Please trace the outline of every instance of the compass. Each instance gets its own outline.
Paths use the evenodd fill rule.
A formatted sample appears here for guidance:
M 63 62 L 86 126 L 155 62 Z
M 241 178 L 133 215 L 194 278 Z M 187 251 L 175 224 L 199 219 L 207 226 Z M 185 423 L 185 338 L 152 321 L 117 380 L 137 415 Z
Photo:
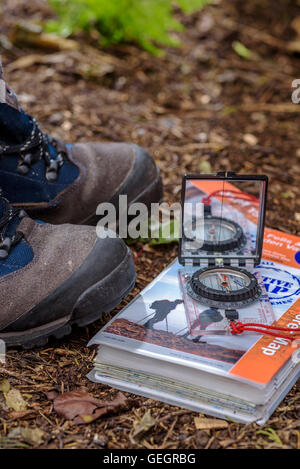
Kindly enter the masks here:
M 263 243 L 267 186 L 268 178 L 263 175 L 237 175 L 232 172 L 221 172 L 211 175 L 184 175 L 182 183 L 182 231 L 183 235 L 180 239 L 179 250 L 179 261 L 185 268 L 183 288 L 186 294 L 185 309 L 190 308 L 191 298 L 196 301 L 211 308 L 224 309 L 226 317 L 235 320 L 239 309 L 260 301 L 263 296 L 263 288 L 253 273 L 256 266 L 260 263 Z M 194 215 L 204 213 L 198 218 Z M 259 306 L 252 308 L 257 311 Z
M 187 286 L 187 293 L 194 299 L 206 305 L 217 307 L 222 307 L 222 305 L 227 309 L 244 307 L 256 301 L 260 298 L 262 291 L 258 284 L 256 277 L 251 273 L 244 269 L 236 267 L 207 267 L 198 270 L 191 276 Z
M 194 218 L 190 226 L 184 226 L 184 236 L 187 241 L 198 241 L 203 237 L 203 243 L 201 246 L 201 250 L 209 252 L 221 252 L 232 251 L 241 247 L 245 242 L 245 237 L 242 229 L 239 224 L 231 220 L 215 216 L 207 215 L 204 219 L 199 221 Z

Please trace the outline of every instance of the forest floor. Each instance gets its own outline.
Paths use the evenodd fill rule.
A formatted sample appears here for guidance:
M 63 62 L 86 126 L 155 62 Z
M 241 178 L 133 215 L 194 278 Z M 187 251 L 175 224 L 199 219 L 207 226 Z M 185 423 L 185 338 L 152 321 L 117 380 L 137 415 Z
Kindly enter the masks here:
M 81 46 L 76 50 L 54 52 L 18 43 L 17 25 L 22 21 L 40 21 L 52 15 L 44 0 L 6 0 L 1 3 L 0 47 L 8 81 L 19 95 L 22 106 L 37 118 L 48 132 L 69 142 L 89 140 L 116 141 L 131 141 L 148 149 L 162 170 L 166 202 L 179 201 L 182 175 L 186 173 L 213 172 L 220 170 L 233 170 L 240 173 L 261 173 L 269 175 L 270 183 L 267 226 L 300 236 L 300 147 L 299 124 L 300 105 L 291 103 L 292 81 L 300 76 L 300 47 L 290 46 L 300 28 L 293 19 L 300 16 L 300 8 L 292 1 L 215 1 L 200 12 L 184 18 L 186 29 L 181 35 L 182 48 L 168 48 L 163 58 L 154 57 L 132 45 L 117 45 L 101 51 L 96 45 L 96 38 L 87 40 L 82 34 L 75 39 Z M 13 388 L 19 390 L 27 404 L 22 413 L 9 410 L 0 402 L 0 447 L 89 448 L 300 448 L 300 383 L 296 384 L 264 427 L 231 423 L 225 429 L 197 430 L 194 419 L 200 414 L 129 394 L 130 406 L 112 415 L 103 417 L 87 425 L 77 425 L 57 415 L 49 398 L 49 391 L 67 392 L 81 387 L 98 398 L 110 400 L 118 393 L 107 386 L 93 384 L 85 376 L 92 367 L 96 349 L 87 349 L 87 342 L 107 320 L 143 289 L 177 254 L 177 244 L 153 248 L 143 244 L 136 244 L 131 247 L 136 259 L 138 278 L 135 289 L 114 312 L 84 330 L 76 330 L 68 337 L 31 351 L 9 350 L 6 368 L 1 366 L 0 379 L 7 378 Z M 133 425 L 149 410 L 155 422 L 151 429 L 135 442 L 131 437 Z M 252 52 L 243 58 L 235 46 L 237 40 Z M 33 437 L 27 430 L 41 429 L 41 438 Z M 7 42 L 13 31 L 14 45 Z

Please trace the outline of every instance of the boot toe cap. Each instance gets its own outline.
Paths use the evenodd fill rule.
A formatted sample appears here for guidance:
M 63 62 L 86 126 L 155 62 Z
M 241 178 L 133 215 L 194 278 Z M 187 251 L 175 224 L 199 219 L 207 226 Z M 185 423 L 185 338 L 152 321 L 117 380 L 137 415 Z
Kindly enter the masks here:
M 135 271 L 131 254 L 124 242 L 119 238 L 108 237 L 104 239 L 97 238 L 91 250 L 78 268 L 73 272 L 71 276 L 29 311 L 23 314 L 16 320 L 4 329 L 0 333 L 17 332 L 24 331 L 42 326 L 46 324 L 50 324 L 63 318 L 79 323 L 85 321 L 85 317 L 95 314 L 100 315 L 110 303 L 116 303 L 135 281 Z

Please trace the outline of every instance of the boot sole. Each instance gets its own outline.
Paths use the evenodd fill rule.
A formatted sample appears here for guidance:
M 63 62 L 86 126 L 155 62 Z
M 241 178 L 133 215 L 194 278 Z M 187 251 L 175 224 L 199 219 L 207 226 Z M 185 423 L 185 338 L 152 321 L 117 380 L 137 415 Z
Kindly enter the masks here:
M 20 332 L 8 333 L 0 333 L 0 339 L 4 341 L 7 347 L 20 347 L 27 349 L 46 345 L 51 337 L 59 339 L 72 333 L 72 326 L 84 327 L 101 318 L 102 314 L 110 312 L 121 303 L 124 298 L 129 294 L 135 285 L 136 277 L 135 265 L 128 249 L 127 254 L 120 265 L 106 277 L 102 279 L 80 295 L 70 313 L 64 317 L 60 319 L 39 327 Z M 85 314 L 85 310 L 90 311 L 92 308 L 96 313 Z M 114 291 L 119 291 L 118 295 L 114 297 L 110 294 Z

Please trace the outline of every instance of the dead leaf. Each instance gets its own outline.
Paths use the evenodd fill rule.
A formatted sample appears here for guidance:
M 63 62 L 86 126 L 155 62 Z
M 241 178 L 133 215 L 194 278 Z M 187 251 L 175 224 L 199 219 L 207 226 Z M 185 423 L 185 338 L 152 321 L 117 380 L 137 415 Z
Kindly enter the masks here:
M 0 391 L 4 393 L 7 393 L 10 389 L 10 383 L 8 379 L 2 379 L 4 380 L 0 381 Z
M 298 36 L 300 36 L 300 16 L 298 16 L 294 18 L 291 23 L 291 26 Z
M 291 41 L 287 43 L 287 47 L 288 51 L 295 53 L 299 53 L 300 51 L 300 40 L 298 39 Z
M 206 418 L 199 417 L 195 417 L 194 422 L 197 430 L 202 430 L 209 429 L 207 430 L 214 429 L 219 429 L 226 428 L 230 425 L 225 421 L 220 419 Z
M 31 54 L 23 56 L 10 63 L 6 67 L 6 71 L 11 72 L 16 71 L 14 70 L 24 69 L 37 64 L 52 65 L 65 64 L 67 57 L 66 53 L 60 52 L 59 53 L 43 54 Z
M 22 396 L 19 390 L 13 388 L 9 390 L 10 391 L 4 393 L 5 400 L 7 406 L 15 411 L 22 411 L 26 410 L 27 406 L 27 405 Z
M 89 80 L 96 79 L 100 78 L 108 74 L 111 74 L 115 69 L 115 67 L 111 64 L 106 63 L 102 63 L 102 64 L 93 65 L 89 64 L 79 64 L 77 69 L 77 73 L 78 73 L 84 77 Z
M 144 415 L 141 420 L 136 421 L 134 424 L 134 430 L 132 436 L 133 439 L 138 438 L 151 429 L 156 423 L 156 422 L 152 416 L 150 410 L 148 410 Z
M 11 420 L 15 420 L 22 419 L 26 417 L 27 419 L 34 418 L 36 417 L 36 413 L 34 410 L 30 409 L 22 411 L 14 411 L 9 413 L 9 417 Z
M 255 146 L 258 142 L 258 140 L 256 136 L 252 134 L 248 133 L 246 134 L 244 134 L 243 138 L 244 142 L 251 146 Z
M 8 65 L 6 68 L 9 72 L 10 71 L 27 68 L 38 63 L 43 63 L 44 59 L 44 57 L 40 54 L 31 54 L 20 57 L 16 60 Z
M 16 427 L 9 431 L 8 438 L 10 440 L 21 440 L 31 445 L 32 446 L 40 446 L 43 442 L 44 437 L 44 433 L 41 429 L 34 427 L 36 428 L 20 427 Z
M 29 46 L 37 47 L 49 50 L 59 51 L 64 50 L 75 50 L 79 47 L 77 42 L 73 40 L 61 37 L 57 35 L 53 34 L 44 33 L 39 25 L 23 21 L 15 25 L 14 29 L 11 33 L 9 38 L 13 44 L 20 47 Z
M 52 401 L 58 396 L 58 392 L 54 390 L 52 391 L 45 392 L 46 397 L 50 400 Z
M 37 428 L 20 428 L 22 439 L 33 446 L 40 446 L 43 442 L 44 437 L 44 433 L 41 429 Z
M 83 390 L 77 390 L 59 395 L 54 399 L 54 410 L 60 415 L 69 420 L 73 420 L 74 424 L 87 424 L 110 412 L 126 406 L 127 402 L 127 398 L 122 393 L 118 393 L 117 397 L 112 401 L 105 401 L 95 398 L 90 394 Z
M 203 160 L 199 163 L 199 167 L 201 171 L 201 173 L 207 174 L 211 174 L 212 172 L 212 168 L 210 162 L 205 160 Z

